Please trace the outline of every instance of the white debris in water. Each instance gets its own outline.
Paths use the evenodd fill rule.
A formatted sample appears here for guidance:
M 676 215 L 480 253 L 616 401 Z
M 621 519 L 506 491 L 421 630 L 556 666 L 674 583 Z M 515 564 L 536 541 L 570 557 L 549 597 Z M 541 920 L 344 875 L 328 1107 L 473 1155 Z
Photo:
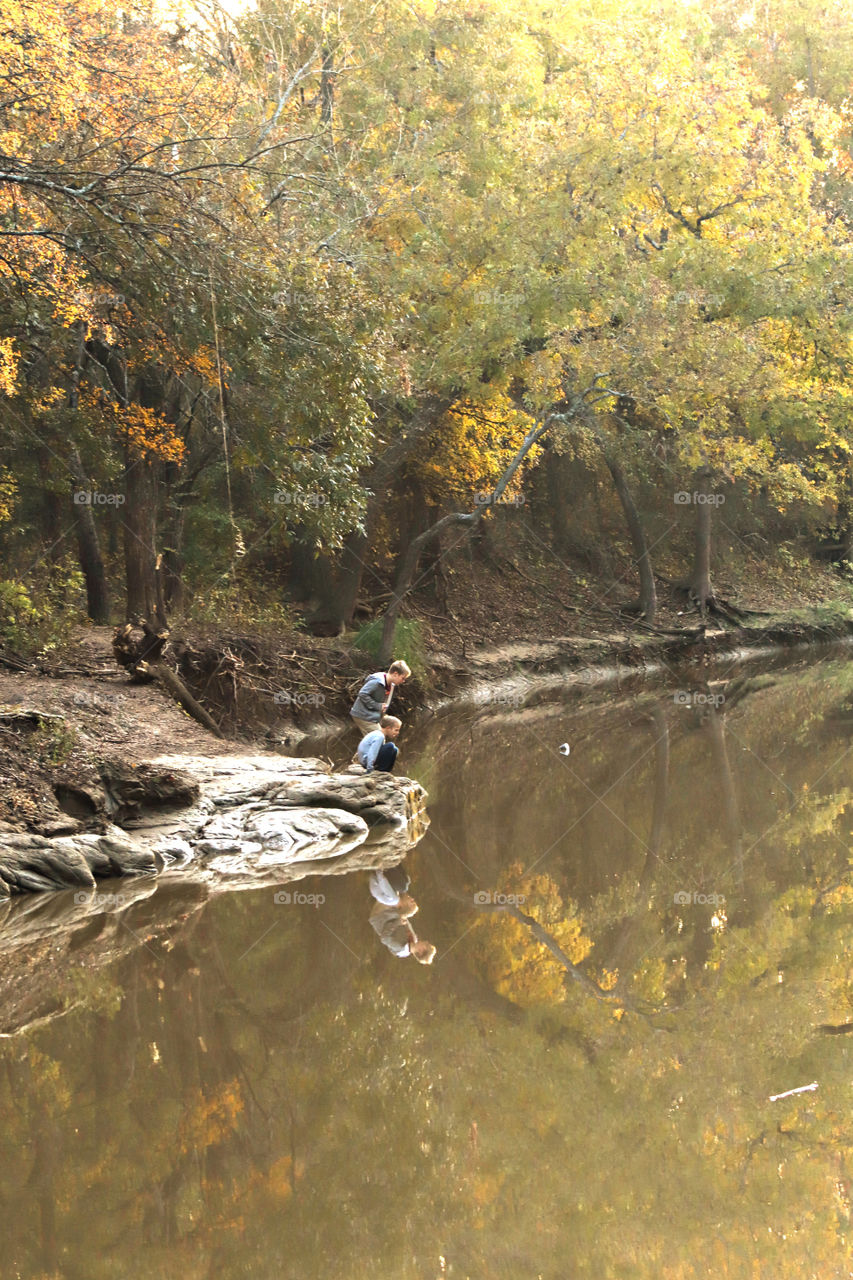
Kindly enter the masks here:
M 799 1094 L 809 1091 L 816 1091 L 819 1083 L 815 1081 L 807 1085 L 795 1088 L 776 1095 L 769 1095 L 769 1101 L 775 1101 Z

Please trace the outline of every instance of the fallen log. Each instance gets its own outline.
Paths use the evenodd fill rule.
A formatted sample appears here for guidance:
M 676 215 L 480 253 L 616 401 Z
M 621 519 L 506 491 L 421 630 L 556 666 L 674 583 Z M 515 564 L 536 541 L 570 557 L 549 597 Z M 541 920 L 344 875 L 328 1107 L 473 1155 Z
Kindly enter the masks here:
M 218 725 L 190 692 L 182 680 L 165 662 L 165 651 L 169 638 L 168 629 L 154 630 L 146 620 L 140 620 L 137 625 L 129 623 L 113 632 L 113 652 L 118 664 L 127 670 L 133 682 L 144 683 L 155 681 L 192 717 L 220 739 L 224 737 Z
M 142 674 L 148 674 L 189 714 L 217 737 L 221 739 L 225 736 L 210 715 L 192 695 L 178 676 L 162 662 L 151 664 L 143 662 L 136 665 Z

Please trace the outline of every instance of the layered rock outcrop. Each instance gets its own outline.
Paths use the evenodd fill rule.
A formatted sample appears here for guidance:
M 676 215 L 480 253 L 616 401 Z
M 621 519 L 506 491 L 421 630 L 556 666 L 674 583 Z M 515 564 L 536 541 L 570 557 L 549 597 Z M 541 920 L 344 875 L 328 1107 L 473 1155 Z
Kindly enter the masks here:
M 105 877 L 155 875 L 169 871 L 214 886 L 248 888 L 281 883 L 307 875 L 385 866 L 400 860 L 426 827 L 425 791 L 413 780 L 386 774 L 367 774 L 357 769 L 334 775 L 322 760 L 223 755 L 212 757 L 170 756 L 122 769 L 114 764 L 102 775 L 100 796 L 89 783 L 85 795 L 93 810 L 118 821 L 100 820 L 100 829 L 53 837 L 31 833 L 0 832 L 0 896 L 67 888 L 85 892 Z

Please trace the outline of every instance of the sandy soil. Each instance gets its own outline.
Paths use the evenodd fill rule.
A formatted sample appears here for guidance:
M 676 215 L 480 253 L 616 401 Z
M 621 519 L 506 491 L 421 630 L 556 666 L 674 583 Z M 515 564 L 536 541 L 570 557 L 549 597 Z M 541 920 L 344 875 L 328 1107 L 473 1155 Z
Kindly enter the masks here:
M 0 714 L 31 710 L 62 717 L 64 721 L 0 720 L 0 824 L 16 830 L 40 830 L 61 818 L 54 789 L 57 784 L 85 779 L 104 761 L 116 757 L 133 763 L 176 752 L 208 755 L 245 754 L 245 743 L 220 740 L 187 715 L 155 685 L 134 685 L 117 669 L 110 650 L 111 628 L 102 627 L 83 630 L 51 665 L 50 674 L 30 671 L 20 673 L 0 670 Z

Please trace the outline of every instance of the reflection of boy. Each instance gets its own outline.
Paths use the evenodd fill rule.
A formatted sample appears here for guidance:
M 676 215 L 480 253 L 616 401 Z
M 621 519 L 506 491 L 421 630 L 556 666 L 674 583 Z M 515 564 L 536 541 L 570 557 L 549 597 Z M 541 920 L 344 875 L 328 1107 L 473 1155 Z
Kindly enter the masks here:
M 402 895 L 407 893 L 410 883 L 410 878 L 403 865 L 399 864 L 383 871 L 374 870 L 369 877 L 369 886 L 371 894 L 377 901 L 387 906 L 397 906 Z
M 379 723 L 380 727 L 364 735 L 357 749 L 356 759 L 368 772 L 379 771 L 392 772 L 397 758 L 398 749 L 393 740 L 400 734 L 401 721 L 395 717 L 384 715 Z
M 370 915 L 370 923 L 384 945 L 395 955 L 401 958 L 411 955 L 421 964 L 432 964 L 436 951 L 434 945 L 424 940 L 420 941 L 409 923 L 409 917 L 417 912 L 417 906 L 407 894 L 402 894 L 397 906 L 387 906 L 377 901 Z

